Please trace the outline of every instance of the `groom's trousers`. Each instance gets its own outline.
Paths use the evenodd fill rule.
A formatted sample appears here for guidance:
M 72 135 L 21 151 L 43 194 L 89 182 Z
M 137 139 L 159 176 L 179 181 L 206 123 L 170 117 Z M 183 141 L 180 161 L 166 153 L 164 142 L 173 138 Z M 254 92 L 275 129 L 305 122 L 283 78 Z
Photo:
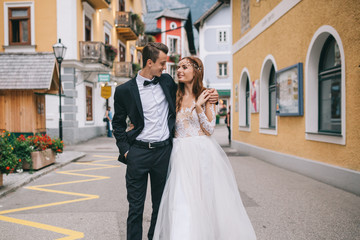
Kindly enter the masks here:
M 153 236 L 160 203 L 166 180 L 170 156 L 172 148 L 172 144 L 171 143 L 165 146 L 151 149 L 142 147 L 135 144 L 130 147 L 127 157 L 126 186 L 127 188 L 127 197 L 129 204 L 129 209 L 127 223 L 127 240 L 142 240 L 142 228 L 144 205 L 147 189 L 148 177 L 150 174 L 151 188 L 152 210 L 151 222 L 148 234 L 148 239 L 152 240 Z

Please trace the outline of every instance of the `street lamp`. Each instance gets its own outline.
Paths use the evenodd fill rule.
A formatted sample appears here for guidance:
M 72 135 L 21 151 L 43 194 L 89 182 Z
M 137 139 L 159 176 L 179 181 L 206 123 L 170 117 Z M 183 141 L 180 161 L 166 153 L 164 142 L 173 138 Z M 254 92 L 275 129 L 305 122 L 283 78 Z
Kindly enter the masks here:
M 58 63 L 59 69 L 59 136 L 62 141 L 62 121 L 61 112 L 62 114 L 61 105 L 61 85 L 62 87 L 61 80 L 61 62 L 63 61 L 66 51 L 67 48 L 61 43 L 61 39 L 59 39 L 58 43 L 54 44 L 53 47 L 53 51 L 56 59 Z

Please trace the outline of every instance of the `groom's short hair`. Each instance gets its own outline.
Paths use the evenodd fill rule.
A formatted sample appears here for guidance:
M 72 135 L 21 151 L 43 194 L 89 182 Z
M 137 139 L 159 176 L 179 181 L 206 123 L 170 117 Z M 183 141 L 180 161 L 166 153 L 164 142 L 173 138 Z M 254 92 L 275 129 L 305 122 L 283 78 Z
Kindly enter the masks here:
M 165 44 L 156 42 L 150 42 L 144 47 L 142 51 L 143 67 L 147 66 L 146 65 L 147 60 L 150 59 L 155 63 L 159 56 L 159 51 L 161 51 L 165 53 L 166 55 L 168 52 L 168 48 Z

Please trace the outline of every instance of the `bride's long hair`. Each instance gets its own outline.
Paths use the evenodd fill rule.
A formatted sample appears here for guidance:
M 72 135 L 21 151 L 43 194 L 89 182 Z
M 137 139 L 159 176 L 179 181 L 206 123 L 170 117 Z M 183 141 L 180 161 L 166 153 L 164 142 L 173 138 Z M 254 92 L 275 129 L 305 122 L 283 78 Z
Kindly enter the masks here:
M 195 101 L 196 101 L 204 89 L 203 82 L 204 69 L 202 61 L 199 58 L 190 56 L 191 57 L 185 57 L 180 60 L 182 60 L 187 59 L 190 63 L 192 66 L 194 70 L 193 85 L 192 92 L 195 97 Z M 180 82 L 179 81 L 176 97 L 176 112 L 178 112 L 181 108 L 182 100 L 185 93 L 185 84 Z

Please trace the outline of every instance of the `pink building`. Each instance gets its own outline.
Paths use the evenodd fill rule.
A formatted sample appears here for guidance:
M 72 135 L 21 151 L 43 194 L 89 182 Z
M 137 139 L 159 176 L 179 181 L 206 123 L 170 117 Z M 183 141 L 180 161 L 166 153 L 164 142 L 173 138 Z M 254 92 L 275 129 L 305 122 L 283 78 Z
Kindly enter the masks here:
M 145 34 L 154 36 L 156 42 L 160 42 L 166 44 L 169 48 L 167 68 L 167 72 L 175 79 L 176 65 L 179 59 L 186 56 L 195 55 L 196 51 L 194 43 L 193 27 L 192 25 L 190 8 L 186 8 L 166 9 L 158 11 L 149 12 L 145 15 L 144 19 L 145 25 Z

